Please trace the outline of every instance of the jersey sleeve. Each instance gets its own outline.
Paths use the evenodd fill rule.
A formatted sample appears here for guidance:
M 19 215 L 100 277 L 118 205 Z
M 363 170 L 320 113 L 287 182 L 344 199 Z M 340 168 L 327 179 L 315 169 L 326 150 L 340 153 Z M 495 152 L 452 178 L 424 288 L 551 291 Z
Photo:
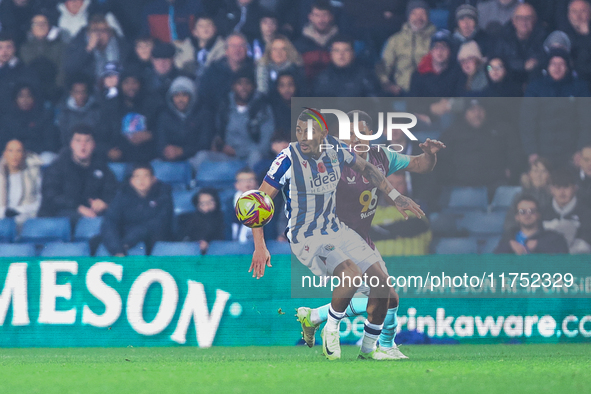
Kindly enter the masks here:
M 351 152 L 349 146 L 337 139 L 331 136 L 328 137 L 332 139 L 332 141 L 328 141 L 334 146 L 339 145 L 341 149 L 338 149 L 338 156 L 340 163 L 341 163 L 350 167 L 354 166 L 357 158 L 355 153 Z
M 282 188 L 289 179 L 291 170 L 291 155 L 288 147 L 280 152 L 274 160 L 267 173 L 263 181 L 265 181 L 278 190 Z
M 388 172 L 386 176 L 390 175 L 400 170 L 407 168 L 410 162 L 410 156 L 393 152 L 386 148 L 387 149 L 383 149 L 389 162 L 388 165 Z

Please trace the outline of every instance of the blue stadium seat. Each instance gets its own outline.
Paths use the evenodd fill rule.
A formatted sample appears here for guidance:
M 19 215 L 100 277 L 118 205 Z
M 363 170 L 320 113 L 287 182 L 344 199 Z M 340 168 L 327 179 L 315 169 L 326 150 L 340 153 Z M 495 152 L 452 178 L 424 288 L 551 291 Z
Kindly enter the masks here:
M 151 256 L 197 256 L 201 255 L 199 244 L 196 242 L 156 242 L 152 250 Z
M 458 235 L 457 222 L 456 224 L 457 217 L 452 213 L 441 212 L 443 213 L 433 213 L 429 215 L 429 219 L 431 230 L 434 236 L 443 237 L 453 237 Z
M 436 245 L 434 250 L 436 254 L 477 254 L 478 248 L 477 240 L 473 238 L 442 238 Z
M 9 218 L 4 219 L 0 220 L 0 242 L 13 242 L 16 234 L 16 225 L 13 219 Z
M 266 242 L 267 249 L 268 249 L 270 254 L 273 255 L 290 255 L 291 253 L 291 248 L 289 243 L 287 242 L 283 242 L 271 240 L 271 241 Z
M 232 240 L 232 224 L 235 217 L 235 213 L 233 201 L 234 195 L 237 191 L 232 188 L 228 188 L 219 192 L 220 197 L 221 207 L 224 217 L 224 236 L 226 240 Z
M 174 189 L 179 190 L 186 189 L 190 184 L 192 177 L 192 167 L 187 161 L 179 162 L 167 162 L 156 160 L 151 163 L 154 169 L 155 175 L 158 179 L 165 183 L 170 184 Z
M 176 215 L 180 215 L 185 213 L 194 212 L 195 208 L 192 203 L 192 198 L 197 192 L 197 190 L 174 190 L 172 196 L 173 197 L 174 213 Z
M 111 170 L 114 174 L 116 178 L 119 182 L 123 182 L 128 174 L 128 167 L 129 167 L 127 163 L 108 163 L 108 165 Z
M 0 257 L 32 257 L 36 256 L 36 249 L 34 244 L 18 244 L 4 243 L 0 245 Z
M 200 165 L 198 173 L 196 177 L 197 186 L 214 187 L 219 189 L 233 186 L 236 173 L 242 168 L 246 167 L 246 162 L 239 160 L 231 160 L 233 161 L 218 162 L 208 161 L 204 162 Z
M 40 254 L 41 257 L 86 257 L 90 256 L 90 250 L 89 246 L 87 242 L 78 242 L 70 243 L 54 242 L 50 242 L 45 244 Z
M 241 243 L 233 241 L 212 241 L 209 246 L 207 254 L 210 255 L 251 255 L 254 251 L 254 243 Z
M 457 224 L 459 229 L 467 230 L 470 235 L 478 236 L 485 235 L 501 235 L 503 232 L 503 227 L 505 219 L 505 212 L 499 212 L 485 213 L 479 212 L 467 212 L 462 218 L 458 219 Z
M 441 204 L 445 211 L 450 212 L 465 212 L 478 210 L 483 212 L 487 210 L 488 206 L 488 193 L 486 187 L 454 187 L 449 191 L 442 194 Z
M 71 238 L 71 229 L 70 220 L 67 218 L 34 218 L 26 221 L 24 224 L 18 241 L 22 243 L 32 243 L 41 244 L 49 242 L 69 242 Z
M 439 29 L 448 29 L 449 10 L 445 9 L 431 9 L 429 13 L 430 15 L 429 17 L 431 22 Z
M 499 186 L 496 190 L 490 207 L 492 212 L 499 211 L 505 211 L 509 209 L 516 195 L 522 191 L 521 187 L 517 186 Z
M 75 228 L 74 237 L 74 241 L 87 241 L 96 236 L 100 234 L 101 224 L 102 226 L 103 218 L 101 217 L 97 217 L 95 218 L 81 218 L 77 223 Z
M 483 254 L 492 254 L 496 248 L 501 238 L 501 236 L 492 236 L 485 239 L 482 246 L 481 247 L 480 253 Z
M 145 243 L 141 242 L 129 250 L 128 251 L 128 256 L 145 256 L 146 254 L 146 248 Z M 104 257 L 111 256 L 111 255 L 103 244 L 100 244 L 95 254 L 95 256 L 100 257 Z

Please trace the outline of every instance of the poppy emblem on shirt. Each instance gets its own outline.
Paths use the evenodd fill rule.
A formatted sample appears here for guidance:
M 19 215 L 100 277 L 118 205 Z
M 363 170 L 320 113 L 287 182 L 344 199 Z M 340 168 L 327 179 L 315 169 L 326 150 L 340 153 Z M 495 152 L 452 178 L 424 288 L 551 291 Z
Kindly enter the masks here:
M 98 169 L 94 171 L 94 177 L 100 179 L 103 177 L 103 172 L 100 170 Z
M 322 173 L 326 172 L 326 168 L 324 164 L 325 163 L 320 162 L 317 167 L 318 171 L 318 172 Z

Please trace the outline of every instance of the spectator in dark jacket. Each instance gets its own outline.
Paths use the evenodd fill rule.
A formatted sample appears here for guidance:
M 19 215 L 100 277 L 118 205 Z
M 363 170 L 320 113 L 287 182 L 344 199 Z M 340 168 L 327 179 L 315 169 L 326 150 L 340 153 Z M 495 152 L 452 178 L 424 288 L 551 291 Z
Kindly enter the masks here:
M 99 128 L 100 132 L 97 138 L 100 148 L 107 151 L 109 160 L 117 162 L 121 161 L 132 162 L 150 161 L 156 157 L 156 143 L 155 132 L 157 124 L 157 111 L 154 107 L 144 88 L 144 83 L 140 75 L 140 70 L 129 66 L 121 75 L 118 96 L 105 101 L 101 112 L 103 120 Z
M 585 203 L 587 207 L 591 209 L 591 143 L 582 149 L 580 158 L 579 163 L 580 170 L 579 174 L 578 191 L 577 195 L 579 199 L 582 203 Z
M 505 233 L 496 248 L 494 253 L 501 254 L 511 254 L 522 255 L 534 253 L 569 253 L 568 246 L 563 235 L 553 231 L 544 230 L 540 221 L 541 216 L 539 210 L 537 202 L 533 197 L 523 196 L 517 203 L 517 212 L 515 219 L 520 228 Z
M 506 62 L 500 57 L 492 57 L 485 65 L 487 80 L 488 78 L 488 85 L 482 93 L 482 96 L 487 97 L 520 97 L 524 95 L 519 83 L 514 80 L 505 66 Z
M 207 107 L 198 102 L 193 82 L 188 77 L 178 77 L 172 83 L 167 96 L 167 103 L 168 107 L 159 117 L 157 132 L 158 153 L 164 161 L 176 161 L 185 160 L 194 156 L 198 151 L 210 149 L 214 134 L 214 125 L 213 116 Z
M 141 32 L 142 35 L 149 35 L 158 40 L 169 43 L 179 40 L 184 40 L 190 36 L 190 32 L 195 22 L 195 18 L 203 13 L 200 1 L 184 0 L 154 0 L 144 8 L 144 20 Z
M 113 200 L 106 212 L 101 231 L 102 240 L 109 253 L 118 256 L 125 256 L 128 250 L 141 242 L 145 242 L 149 254 L 155 242 L 168 240 L 172 230 L 173 207 L 171 190 L 170 186 L 157 180 L 150 164 L 135 165 L 128 183 L 122 186 Z
M 561 49 L 553 49 L 548 56 L 549 60 L 546 70 L 547 74 L 531 82 L 526 90 L 521 111 L 520 132 L 523 147 L 531 162 L 539 155 L 545 156 L 557 164 L 566 163 L 572 160 L 574 154 L 591 141 L 591 132 L 589 128 L 591 117 L 586 100 L 532 99 L 536 97 L 589 97 L 590 93 L 585 83 L 581 81 L 572 74 L 570 67 L 570 59 L 567 52 Z
M 559 170 L 551 175 L 550 190 L 553 197 L 552 202 L 546 209 L 541 212 L 544 229 L 551 230 L 561 233 L 565 238 L 569 247 L 569 253 L 574 254 L 591 253 L 591 209 L 587 207 L 583 201 L 580 201 L 576 195 L 577 189 L 577 178 L 575 173 L 570 168 Z
M 186 241 L 199 242 L 201 253 L 206 253 L 210 242 L 214 240 L 224 240 L 224 218 L 218 193 L 215 188 L 203 188 L 193 196 L 192 202 L 196 209 L 193 213 L 184 214 L 178 217 L 179 225 L 179 237 L 181 241 Z
M 478 45 L 483 56 L 487 56 L 490 48 L 490 39 L 487 33 L 478 27 L 478 11 L 473 5 L 467 4 L 461 4 L 456 11 L 456 28 L 453 35 L 452 48 L 453 55 L 457 55 L 461 45 L 474 40 Z
M 331 62 L 327 69 L 320 73 L 313 85 L 313 95 L 317 97 L 376 97 L 379 89 L 377 80 L 374 74 L 364 68 L 355 61 L 355 54 L 352 41 L 344 36 L 336 36 L 330 46 L 330 52 Z
M 106 17 L 102 14 L 95 14 L 90 19 L 87 27 L 80 31 L 75 38 L 71 41 L 66 49 L 64 57 L 64 68 L 66 73 L 70 74 L 83 74 L 93 80 L 97 80 L 102 72 L 106 63 L 111 62 L 123 63 L 127 58 L 129 54 L 129 48 L 126 42 L 117 36 L 107 22 Z
M 68 217 L 74 222 L 81 217 L 88 217 L 92 218 L 103 214 L 113 198 L 118 186 L 114 175 L 100 155 L 95 153 L 95 144 L 91 129 L 87 126 L 82 125 L 73 129 L 72 137 L 68 148 L 64 148 L 55 162 L 44 173 L 42 185 L 42 201 L 39 216 L 57 217 L 62 216 Z
M 92 95 L 92 85 L 84 75 L 74 75 L 69 84 L 69 94 L 65 99 L 58 107 L 58 114 L 56 120 L 61 137 L 62 146 L 67 146 L 71 140 L 72 132 L 73 127 L 83 124 L 87 125 L 93 129 L 99 125 L 100 119 L 100 107 L 94 95 Z
M 318 0 L 313 3 L 311 10 L 308 16 L 309 23 L 303 28 L 301 37 L 294 42 L 295 47 L 302 56 L 305 70 L 305 75 L 308 83 L 311 83 L 321 71 L 325 69 L 330 63 L 330 57 L 328 48 L 330 41 L 338 34 L 338 28 L 334 23 L 334 14 L 330 2 L 326 0 Z
M 25 65 L 16 55 L 16 49 L 13 37 L 9 34 L 4 32 L 0 32 L 0 108 L 9 108 L 11 99 L 11 94 L 14 90 L 16 84 L 25 82 L 33 84 L 36 88 L 40 86 L 39 80 L 37 74 L 30 68 Z M 0 121 L 2 118 L 5 111 L 0 111 Z
M 495 48 L 492 55 L 501 57 L 508 60 L 506 66 L 520 84 L 528 81 L 531 76 L 536 74 L 542 64 L 544 57 L 543 44 L 546 34 L 543 28 L 537 22 L 537 16 L 535 10 L 531 5 L 525 3 L 517 6 L 512 17 L 511 22 L 504 26 L 500 36 L 496 41 Z
M 243 34 L 251 41 L 259 35 L 259 23 L 263 13 L 258 0 L 226 0 L 220 2 L 224 3 L 218 11 L 216 19 L 216 24 L 220 30 L 221 34 L 225 36 L 232 32 L 239 32 Z
M 59 133 L 53 122 L 52 115 L 50 112 L 43 108 L 42 102 L 36 93 L 34 87 L 26 83 L 21 83 L 15 87 L 13 94 L 13 103 L 6 115 L 1 128 L 0 146 L 13 139 L 21 141 L 27 151 L 33 152 L 41 155 L 45 164 L 49 164 L 56 154 L 60 146 Z
M 154 105 L 154 109 L 159 111 L 165 107 L 165 97 L 173 80 L 182 74 L 176 67 L 174 63 L 175 47 L 173 44 L 161 42 L 157 41 L 151 53 L 151 61 L 152 67 L 147 73 L 147 78 L 145 82 L 145 89 L 150 97 L 150 102 Z
M 488 117 L 486 110 L 482 103 L 477 100 L 472 99 L 465 113 L 464 117 L 460 119 L 441 136 L 441 140 L 449 148 L 441 152 L 437 170 L 440 172 L 439 180 L 443 185 L 472 186 L 487 186 L 493 192 L 497 186 L 507 183 L 507 171 L 511 168 L 511 163 L 517 160 L 518 152 L 514 151 L 511 135 L 504 130 L 496 127 Z
M 591 11 L 591 6 L 589 2 L 585 0 L 574 0 L 569 2 L 568 7 L 568 23 L 566 23 L 560 28 L 569 36 L 572 46 L 571 53 L 573 60 L 574 68 L 577 72 L 580 78 L 590 82 L 591 80 L 591 37 L 590 33 Z
M 20 47 L 20 56 L 24 63 L 34 69 L 40 77 L 44 93 L 44 96 L 53 100 L 58 96 L 57 86 L 63 87 L 64 79 L 64 75 L 62 58 L 65 49 L 65 45 L 61 39 L 58 28 L 52 27 L 47 16 L 41 13 L 36 13 L 31 20 L 31 29 L 27 41 Z
M 198 95 L 200 97 L 206 98 L 211 109 L 215 112 L 220 102 L 224 101 L 231 90 L 232 84 L 236 74 L 242 69 L 253 70 L 253 66 L 251 61 L 247 56 L 247 41 L 244 35 L 237 33 L 233 33 L 226 38 L 225 47 L 225 57 L 211 64 L 205 71 L 200 83 Z
M 481 28 L 491 34 L 495 34 L 509 21 L 510 21 L 515 9 L 519 4 L 519 0 L 496 0 L 478 1 L 477 8 L 479 15 L 479 24 Z
M 294 96 L 298 96 L 301 88 L 296 83 L 296 79 L 291 73 L 280 73 L 277 78 L 277 82 L 275 90 L 270 93 L 270 102 L 272 109 L 275 122 L 275 131 L 280 134 L 289 141 L 291 141 L 291 100 Z
M 420 62 L 417 69 L 413 74 L 411 78 L 410 96 L 415 97 L 458 97 L 462 91 L 462 84 L 463 76 L 455 60 L 451 58 L 451 37 L 449 31 L 445 30 L 440 30 L 435 33 L 431 39 L 431 48 L 429 52 Z

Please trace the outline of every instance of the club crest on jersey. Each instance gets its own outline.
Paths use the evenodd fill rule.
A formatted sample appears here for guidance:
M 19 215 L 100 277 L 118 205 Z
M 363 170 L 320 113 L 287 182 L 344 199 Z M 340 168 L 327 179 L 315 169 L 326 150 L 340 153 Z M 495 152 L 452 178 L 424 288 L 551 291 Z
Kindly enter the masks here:
M 333 150 L 328 150 L 328 155 L 331 161 L 331 163 L 336 164 L 338 162 L 337 153 Z
M 329 251 L 333 251 L 335 248 L 335 246 L 331 244 L 327 244 L 324 246 L 325 250 Z
M 362 180 L 364 184 L 369 184 L 369 181 L 363 176 L 362 175 Z
M 323 173 L 326 172 L 326 168 L 324 164 L 325 163 L 320 162 L 319 164 L 318 162 L 317 168 L 319 173 Z

